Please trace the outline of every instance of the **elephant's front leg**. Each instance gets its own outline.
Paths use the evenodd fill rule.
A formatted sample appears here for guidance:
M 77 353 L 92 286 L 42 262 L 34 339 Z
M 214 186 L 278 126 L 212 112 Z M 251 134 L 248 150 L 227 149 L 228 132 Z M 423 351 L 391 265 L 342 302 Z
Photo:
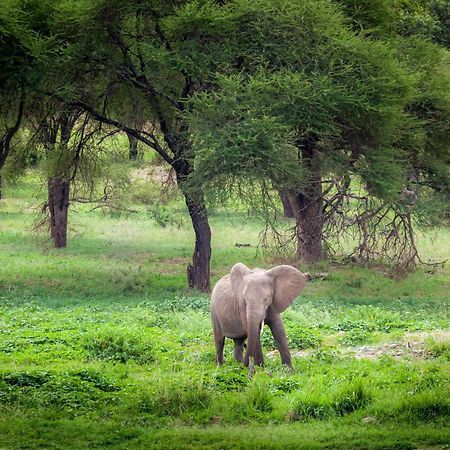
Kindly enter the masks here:
M 292 368 L 291 357 L 289 349 L 286 335 L 283 323 L 280 316 L 274 314 L 269 320 L 265 321 L 271 330 L 276 344 L 280 354 L 282 363 Z
M 235 361 L 242 363 L 244 363 L 243 352 L 245 337 L 243 338 L 235 338 L 234 341 L 234 357 Z

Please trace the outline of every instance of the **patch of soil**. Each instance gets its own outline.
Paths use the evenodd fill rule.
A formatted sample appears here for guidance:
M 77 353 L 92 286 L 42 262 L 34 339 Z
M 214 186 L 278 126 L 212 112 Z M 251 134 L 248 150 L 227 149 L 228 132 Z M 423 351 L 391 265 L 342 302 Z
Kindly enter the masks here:
M 426 342 L 429 338 L 439 342 L 445 342 L 450 340 L 450 331 L 436 330 L 429 332 L 414 332 L 406 333 L 401 341 L 380 343 L 373 345 L 367 345 L 352 347 L 345 347 L 341 348 L 341 354 L 354 357 L 358 359 L 377 359 L 384 356 L 388 356 L 396 358 L 402 358 L 406 357 L 413 358 L 426 358 L 431 356 L 427 349 Z M 315 350 L 292 351 L 292 357 L 304 358 L 310 356 Z M 278 351 L 275 350 L 267 353 L 268 358 L 274 358 L 278 357 Z

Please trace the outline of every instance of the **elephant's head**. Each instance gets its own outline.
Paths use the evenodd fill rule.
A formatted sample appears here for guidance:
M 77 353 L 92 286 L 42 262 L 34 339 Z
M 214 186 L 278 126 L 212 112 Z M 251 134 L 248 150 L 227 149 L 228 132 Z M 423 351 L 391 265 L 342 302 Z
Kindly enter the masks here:
M 247 332 L 248 343 L 247 354 L 254 357 L 256 348 L 259 342 L 260 331 L 269 309 L 271 314 L 277 315 L 287 309 L 305 286 L 308 280 L 308 274 L 300 272 L 292 266 L 280 265 L 269 270 L 257 269 L 250 269 L 241 263 L 237 263 L 231 270 L 230 279 L 233 290 L 239 301 L 241 319 Z

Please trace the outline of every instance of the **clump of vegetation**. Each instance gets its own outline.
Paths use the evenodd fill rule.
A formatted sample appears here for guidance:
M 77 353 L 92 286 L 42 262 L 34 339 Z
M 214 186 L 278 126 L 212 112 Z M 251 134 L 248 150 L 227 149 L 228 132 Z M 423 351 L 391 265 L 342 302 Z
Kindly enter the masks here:
M 372 333 L 358 328 L 357 329 L 353 329 L 346 332 L 343 335 L 339 337 L 338 342 L 343 345 L 352 346 L 371 343 L 373 341 L 373 337 Z
M 269 383 L 265 380 L 257 379 L 255 382 L 248 386 L 245 392 L 245 396 L 248 407 L 252 410 L 262 413 L 267 413 L 273 411 L 273 396 L 271 392 Z
M 168 379 L 159 379 L 152 389 L 144 393 L 139 402 L 139 411 L 152 414 L 158 416 L 179 416 L 189 412 L 201 411 L 207 408 L 211 400 L 212 394 L 210 387 L 203 379 L 184 379 L 179 377 Z
M 109 393 L 118 391 L 122 388 L 113 381 L 102 375 L 97 371 L 89 369 L 83 369 L 74 371 L 60 372 L 46 372 L 42 371 L 28 372 L 7 372 L 0 377 L 0 404 L 12 406 L 17 405 L 27 408 L 48 408 L 68 411 L 74 414 L 79 414 L 83 411 L 108 403 L 116 402 L 117 398 Z
M 370 393 L 362 382 L 353 382 L 342 387 L 335 392 L 314 390 L 313 392 L 302 392 L 294 402 L 292 409 L 288 413 L 289 420 L 304 420 L 317 419 L 321 420 L 333 417 L 337 417 L 349 414 L 368 405 L 372 397 Z
M 289 345 L 290 348 L 294 350 L 302 350 L 310 348 L 315 348 L 319 347 L 323 340 L 322 336 L 318 330 L 305 328 L 305 327 L 290 320 L 286 320 L 285 325 L 285 329 Z M 269 329 L 265 329 L 261 337 L 261 342 L 264 347 L 270 349 L 276 349 L 276 344 L 272 335 Z
M 410 420 L 432 421 L 439 418 L 446 419 L 450 418 L 450 400 L 447 392 L 446 392 L 441 389 L 429 389 L 407 396 L 402 402 L 398 410 L 398 415 L 401 416 L 403 415 Z
M 180 228 L 183 223 L 182 216 L 178 213 L 173 211 L 173 209 L 166 205 L 158 204 L 153 204 L 147 211 L 149 217 L 160 227 L 165 228 L 170 226 Z
M 152 343 L 147 335 L 134 330 L 130 330 L 122 328 L 112 328 L 110 329 L 103 329 L 96 333 L 88 335 L 85 340 L 84 347 L 89 358 L 97 359 L 122 363 L 133 361 L 140 364 L 147 364 L 152 362 L 155 358 Z
M 426 342 L 426 349 L 429 354 L 434 357 L 441 357 L 447 360 L 450 360 L 450 341 L 440 340 L 431 339 Z
M 223 392 L 226 391 L 238 391 L 242 390 L 249 384 L 248 371 L 241 365 L 233 365 L 220 367 L 214 375 L 212 382 L 213 387 L 218 390 Z

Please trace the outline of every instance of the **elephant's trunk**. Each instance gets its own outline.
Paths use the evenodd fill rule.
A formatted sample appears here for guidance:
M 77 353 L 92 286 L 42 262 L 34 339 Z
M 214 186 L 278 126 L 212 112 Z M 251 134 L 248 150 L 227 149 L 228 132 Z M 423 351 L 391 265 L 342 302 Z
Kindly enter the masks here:
M 261 325 L 264 319 L 262 318 L 247 317 L 247 336 L 248 340 L 247 347 L 247 352 L 245 360 L 246 364 L 251 363 L 250 358 L 253 358 L 253 363 L 256 365 L 263 365 L 264 362 L 262 352 L 260 339 L 260 335 Z

